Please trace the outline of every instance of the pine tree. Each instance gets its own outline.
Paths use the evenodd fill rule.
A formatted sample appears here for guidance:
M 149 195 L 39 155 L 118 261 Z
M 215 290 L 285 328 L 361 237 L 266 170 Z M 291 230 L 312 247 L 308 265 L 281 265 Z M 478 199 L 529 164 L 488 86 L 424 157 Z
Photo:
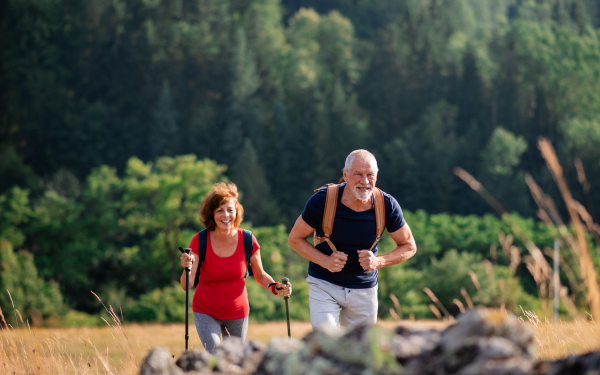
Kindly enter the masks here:
M 153 158 L 161 156 L 170 156 L 178 154 L 178 150 L 180 146 L 178 123 L 179 119 L 179 115 L 175 107 L 169 82 L 165 81 L 163 84 L 157 104 L 157 106 L 153 113 L 153 121 L 150 127 L 148 138 L 150 155 Z
M 230 174 L 232 180 L 238 187 L 241 192 L 241 202 L 244 206 L 245 216 L 246 220 L 251 222 L 255 226 L 273 225 L 278 224 L 279 212 L 277 205 L 272 196 L 269 183 L 265 177 L 265 173 L 250 139 L 246 138 L 243 147 L 239 153 L 236 161 L 232 167 Z

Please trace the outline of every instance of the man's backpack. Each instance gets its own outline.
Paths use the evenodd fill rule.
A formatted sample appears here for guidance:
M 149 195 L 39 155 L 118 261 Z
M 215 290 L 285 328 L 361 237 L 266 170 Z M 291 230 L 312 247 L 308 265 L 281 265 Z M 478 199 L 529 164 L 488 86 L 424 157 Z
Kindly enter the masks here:
M 205 259 L 207 247 L 207 240 L 208 232 L 205 228 L 204 230 L 200 231 L 198 235 L 199 244 L 198 248 L 199 258 L 199 264 L 196 273 L 194 283 L 194 287 L 198 286 L 200 273 L 200 268 L 202 264 Z M 246 278 L 248 275 L 253 276 L 252 269 L 250 263 L 250 259 L 252 254 L 253 244 L 252 232 L 244 229 L 243 234 L 244 249 L 246 262 Z
M 323 237 L 317 236 L 316 230 L 313 237 L 315 246 L 320 243 L 327 242 L 332 251 L 337 252 L 335 245 L 330 240 L 333 228 L 340 184 L 334 184 L 330 183 L 314 191 L 316 192 L 325 187 L 327 187 L 325 205 L 322 224 L 324 235 Z M 376 246 L 380 239 L 385 227 L 385 203 L 382 191 L 378 188 L 374 187 L 373 192 L 376 222 L 376 239 L 375 241 L 369 250 L 372 250 Z

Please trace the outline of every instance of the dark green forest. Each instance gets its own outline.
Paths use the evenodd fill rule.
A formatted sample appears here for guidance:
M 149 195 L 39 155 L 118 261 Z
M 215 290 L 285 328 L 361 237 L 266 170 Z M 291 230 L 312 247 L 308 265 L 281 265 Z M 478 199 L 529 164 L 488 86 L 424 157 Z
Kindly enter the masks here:
M 16 307 L 33 321 L 40 315 L 47 324 L 88 324 L 104 309 L 91 290 L 105 302 L 122 308 L 126 321 L 182 321 L 184 293 L 173 284 L 179 273 L 177 246 L 185 246 L 200 227 L 196 212 L 203 196 L 217 180 L 237 183 L 246 212 L 244 226 L 253 230 L 261 244 L 266 270 L 276 278 L 289 276 L 294 284 L 295 319 L 308 318 L 304 281 L 307 263 L 286 245 L 287 233 L 315 188 L 340 179 L 346 154 L 360 147 L 375 153 L 380 168 L 377 185 L 397 198 L 417 239 L 418 255 L 404 265 L 383 270 L 380 277 L 380 316 L 389 317 L 394 292 L 405 316 L 432 317 L 424 286 L 434 291 L 452 315 L 458 311 L 452 303 L 464 286 L 477 304 L 544 310 L 544 292 L 524 263 L 511 264 L 511 241 L 525 258 L 527 251 L 513 227 L 452 172 L 457 165 L 470 173 L 497 199 L 541 250 L 551 247 L 557 231 L 538 220 L 538 208 L 524 179 L 528 173 L 566 214 L 555 183 L 538 148 L 538 137 L 547 137 L 555 147 L 573 196 L 584 205 L 595 223 L 600 201 L 600 0 L 22 0 L 0 1 L 0 251 L 2 292 L 10 289 Z M 253 318 L 282 319 L 282 304 L 248 280 Z M 585 307 L 585 292 L 577 286 L 578 264 L 565 258 L 569 270 L 560 274 L 577 307 Z M 9 297 L 1 294 L 0 308 L 13 311 Z M 380 247 L 384 252 L 394 248 L 388 238 Z M 469 273 L 477 274 L 481 285 L 475 286 Z

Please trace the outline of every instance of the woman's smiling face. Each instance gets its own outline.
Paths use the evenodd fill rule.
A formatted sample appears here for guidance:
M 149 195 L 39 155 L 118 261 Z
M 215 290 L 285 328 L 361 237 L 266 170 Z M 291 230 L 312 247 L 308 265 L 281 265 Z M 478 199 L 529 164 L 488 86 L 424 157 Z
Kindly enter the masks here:
M 234 229 L 235 229 L 235 220 L 237 212 L 236 211 L 234 199 L 232 198 L 227 200 L 216 209 L 214 213 L 214 218 L 217 228 L 228 231 Z

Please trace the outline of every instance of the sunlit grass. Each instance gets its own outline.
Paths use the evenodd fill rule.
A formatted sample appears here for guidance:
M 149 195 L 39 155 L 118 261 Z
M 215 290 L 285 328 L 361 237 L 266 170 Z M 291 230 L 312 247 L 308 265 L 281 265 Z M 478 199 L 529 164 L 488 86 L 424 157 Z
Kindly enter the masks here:
M 536 357 L 540 359 L 551 360 L 555 360 L 566 357 L 570 355 L 577 355 L 592 351 L 600 350 L 600 325 L 595 321 L 585 318 L 579 318 L 568 321 L 560 320 L 554 323 L 547 318 L 540 319 L 533 312 L 525 311 L 526 320 L 522 320 L 533 329 L 534 333 L 537 350 Z
M 184 324 L 163 325 L 153 324 L 144 325 L 132 324 L 121 326 L 67 328 L 36 328 L 2 329 L 0 333 L 0 359 L 2 363 L 2 373 L 31 374 L 116 374 L 133 375 L 139 373 L 139 366 L 151 348 L 164 347 L 177 357 L 184 353 Z M 540 320 L 533 313 L 523 322 L 534 330 L 538 358 L 551 360 L 600 349 L 600 327 L 595 323 L 584 319 L 554 323 Z M 287 336 L 286 322 L 253 323 L 249 324 L 248 339 L 268 343 L 273 336 Z M 434 321 L 408 321 L 381 321 L 377 323 L 387 329 L 392 329 L 399 324 L 442 329 L 448 326 L 450 322 Z M 292 322 L 291 329 L 293 337 L 300 338 L 312 330 L 309 322 Z M 191 324 L 189 347 L 192 350 L 203 350 L 194 328 Z

